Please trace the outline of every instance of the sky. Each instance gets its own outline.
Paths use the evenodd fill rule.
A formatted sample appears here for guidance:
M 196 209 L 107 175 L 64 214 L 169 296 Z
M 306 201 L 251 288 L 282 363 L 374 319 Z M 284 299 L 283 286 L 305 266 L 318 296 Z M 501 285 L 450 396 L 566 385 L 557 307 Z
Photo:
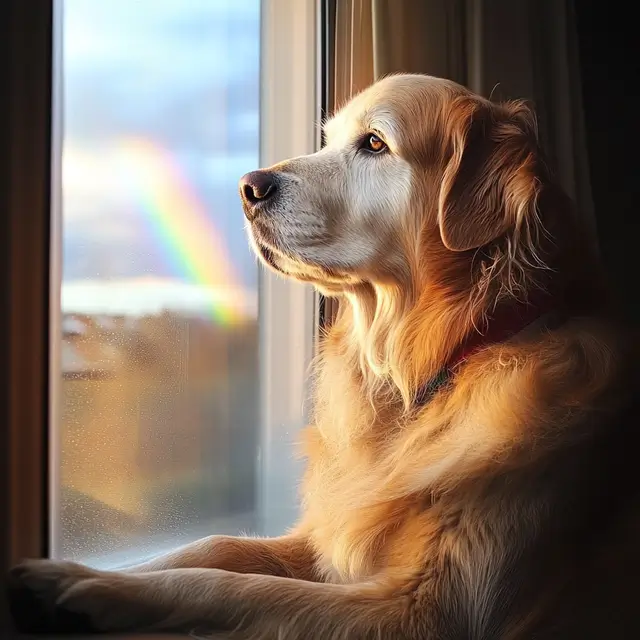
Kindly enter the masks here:
M 237 190 L 238 177 L 259 165 L 259 0 L 64 0 L 63 43 L 63 163 L 62 193 L 63 211 L 63 280 L 66 285 L 95 280 L 112 281 L 177 278 L 190 285 L 209 284 L 228 267 L 234 274 L 232 284 L 254 290 L 257 282 L 257 263 L 248 248 Z

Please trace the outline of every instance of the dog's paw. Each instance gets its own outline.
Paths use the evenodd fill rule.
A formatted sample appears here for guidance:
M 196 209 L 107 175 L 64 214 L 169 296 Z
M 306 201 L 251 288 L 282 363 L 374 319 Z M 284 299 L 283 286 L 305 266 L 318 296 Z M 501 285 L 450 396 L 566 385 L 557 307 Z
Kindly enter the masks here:
M 126 594 L 128 577 L 96 571 L 74 563 L 45 560 L 23 562 L 11 570 L 8 579 L 8 594 L 9 606 L 18 631 L 26 633 L 86 633 L 125 629 L 133 623 L 128 607 L 122 606 L 121 595 Z
M 13 568 L 9 574 L 7 584 L 7 594 L 10 609 L 18 631 L 29 633 L 62 632 L 60 633 L 89 632 L 96 630 L 91 623 L 90 615 L 64 607 L 64 598 L 72 589 L 86 580 L 90 580 L 92 575 L 91 570 L 73 563 L 42 560 L 32 560 L 23 563 Z

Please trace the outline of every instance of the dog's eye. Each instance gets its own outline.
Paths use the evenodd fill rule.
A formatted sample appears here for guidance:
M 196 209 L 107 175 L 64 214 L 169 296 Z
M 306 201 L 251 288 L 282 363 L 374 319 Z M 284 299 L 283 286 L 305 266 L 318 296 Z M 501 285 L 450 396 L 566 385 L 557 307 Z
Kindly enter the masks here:
M 373 153 L 380 153 L 386 150 L 387 146 L 385 142 L 376 134 L 371 133 L 366 135 L 361 145 L 361 149 Z

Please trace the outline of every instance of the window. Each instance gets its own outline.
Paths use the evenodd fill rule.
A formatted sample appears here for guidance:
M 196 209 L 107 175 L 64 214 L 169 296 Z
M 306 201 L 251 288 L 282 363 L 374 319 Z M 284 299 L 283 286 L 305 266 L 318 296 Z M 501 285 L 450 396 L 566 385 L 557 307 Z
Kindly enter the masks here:
M 313 151 L 317 144 L 315 125 L 319 113 L 315 48 L 318 4 L 313 0 L 119 0 L 95 2 L 64 0 L 57 16 L 54 117 L 51 360 L 51 555 L 102 567 L 128 565 L 208 534 L 250 531 L 269 536 L 283 531 L 296 518 L 296 486 L 300 468 L 292 450 L 304 417 L 304 381 L 313 346 L 316 312 L 313 292 L 262 271 L 248 248 L 237 190 L 237 179 L 245 172 L 292 155 Z

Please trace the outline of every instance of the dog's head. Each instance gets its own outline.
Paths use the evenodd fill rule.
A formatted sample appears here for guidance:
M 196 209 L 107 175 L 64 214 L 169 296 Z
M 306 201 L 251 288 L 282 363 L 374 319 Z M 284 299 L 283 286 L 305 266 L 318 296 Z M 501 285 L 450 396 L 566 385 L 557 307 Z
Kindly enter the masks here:
M 398 75 L 383 79 L 355 97 L 325 125 L 326 147 L 314 154 L 288 160 L 265 170 L 251 172 L 241 179 L 240 191 L 254 249 L 268 266 L 285 275 L 314 284 L 327 294 L 339 293 L 364 283 L 381 284 L 429 276 L 429 254 L 469 255 L 502 239 L 528 233 L 536 215 L 536 201 L 540 185 L 540 171 L 534 118 L 530 110 L 520 103 L 494 104 L 449 81 L 428 76 Z

